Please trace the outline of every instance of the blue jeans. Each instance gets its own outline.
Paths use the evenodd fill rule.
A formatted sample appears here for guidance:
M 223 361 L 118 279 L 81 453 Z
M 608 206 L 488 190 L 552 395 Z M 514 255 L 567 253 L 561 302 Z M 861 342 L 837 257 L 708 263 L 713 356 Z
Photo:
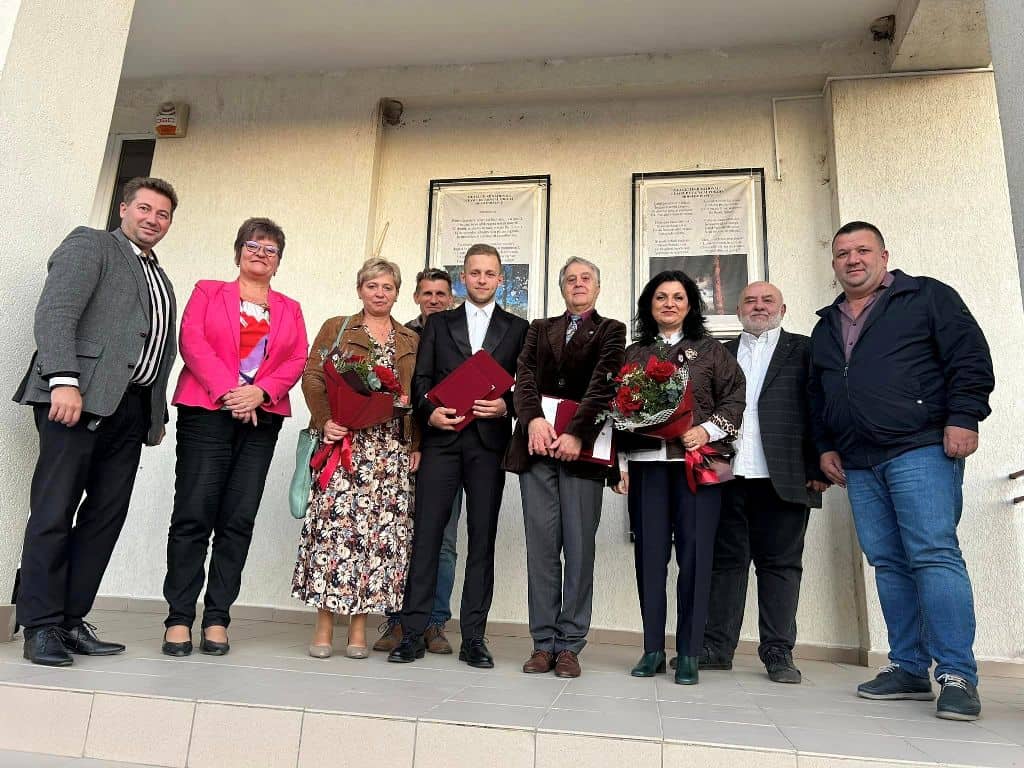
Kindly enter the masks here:
M 456 493 L 449 522 L 445 529 L 439 559 L 439 566 L 433 607 L 427 626 L 443 626 L 451 617 L 450 601 L 455 579 L 457 560 L 457 548 L 458 526 L 463 504 L 463 490 L 460 485 Z M 400 619 L 400 612 L 388 614 L 389 621 L 396 622 Z
M 865 470 L 846 470 L 849 497 L 859 541 L 869 563 L 875 568 L 878 595 L 887 626 L 890 649 L 889 659 L 910 674 L 927 678 L 932 659 L 936 661 L 935 677 L 951 672 L 977 684 L 977 668 L 972 648 L 975 635 L 975 618 L 972 587 L 955 532 L 962 510 L 963 459 L 949 459 L 940 444 L 913 450 Z

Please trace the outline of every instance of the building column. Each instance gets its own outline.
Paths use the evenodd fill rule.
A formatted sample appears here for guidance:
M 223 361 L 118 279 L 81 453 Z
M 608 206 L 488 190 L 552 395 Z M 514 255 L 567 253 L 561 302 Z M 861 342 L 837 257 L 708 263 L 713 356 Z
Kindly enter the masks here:
M 28 512 L 29 483 L 38 447 L 28 409 L 10 401 L 33 352 L 32 319 L 48 256 L 65 235 L 76 226 L 87 223 L 102 162 L 135 0 L 77 0 L 58 4 L 45 0 L 17 0 L 0 6 L 0 154 L 4 178 L 0 188 L 0 240 L 4 256 L 0 295 L 3 318 L 0 329 L 3 363 L 0 367 L 0 586 L 0 640 L 9 639 L 8 625 L 12 611 L 8 602 L 20 556 L 23 531 Z
M 1024 155 L 1020 150 L 1024 145 L 1024 7 L 1019 0 L 986 0 L 986 12 L 999 107 L 1007 171 L 1017 250 L 1019 273 L 1024 284 Z
M 1005 477 L 1021 466 L 1020 428 L 1024 415 L 1018 382 L 1024 372 L 1020 351 L 1024 344 L 1024 323 L 1010 211 L 994 81 L 989 72 L 831 82 L 826 95 L 830 123 L 833 210 L 838 224 L 863 219 L 880 227 L 890 252 L 889 268 L 940 279 L 958 290 L 988 338 L 998 383 L 990 401 L 992 413 L 981 425 L 979 451 L 967 461 L 963 489 L 964 507 L 959 529 L 960 542 L 973 584 L 977 623 L 975 652 L 980 661 L 1019 659 L 1024 642 L 1024 627 L 1006 617 L 1020 615 L 1019 597 L 1024 587 L 1024 569 L 1006 566 L 1024 557 L 1018 526 L 1008 502 L 1014 488 Z M 888 651 L 886 627 L 878 602 L 872 569 L 864 562 L 866 650 L 871 664 L 880 663 Z

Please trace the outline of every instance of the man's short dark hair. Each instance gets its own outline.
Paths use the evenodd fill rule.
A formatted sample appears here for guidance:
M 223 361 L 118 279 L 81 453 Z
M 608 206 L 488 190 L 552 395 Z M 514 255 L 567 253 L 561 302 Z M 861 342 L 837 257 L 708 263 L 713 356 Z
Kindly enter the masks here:
M 879 242 L 881 249 L 884 251 L 886 247 L 884 238 L 880 230 L 873 224 L 863 221 L 852 221 L 842 226 L 835 234 L 832 241 L 832 247 L 834 248 L 835 242 L 838 237 L 851 234 L 860 231 L 869 231 L 875 234 Z
M 478 243 L 473 245 L 468 249 L 464 259 L 464 264 L 472 255 L 488 255 L 492 256 L 498 260 L 499 265 L 501 265 L 501 258 L 496 248 L 487 244 Z
M 413 293 L 419 293 L 420 283 L 425 280 L 429 281 L 442 280 L 448 284 L 449 292 L 451 291 L 452 280 L 450 275 L 446 270 L 434 268 L 428 268 L 419 272 L 416 276 L 416 286 Z
M 253 217 L 244 221 L 238 230 L 234 244 L 236 265 L 240 262 L 241 252 L 245 242 L 255 239 L 260 236 L 274 240 L 277 245 L 279 260 L 283 258 L 283 252 L 285 248 L 285 235 L 283 229 L 273 221 L 268 218 L 260 217 Z
M 124 185 L 122 193 L 122 202 L 127 205 L 131 203 L 140 189 L 148 189 L 167 197 L 171 202 L 171 213 L 173 214 L 178 204 L 178 197 L 172 185 L 165 180 L 155 177 L 134 177 Z

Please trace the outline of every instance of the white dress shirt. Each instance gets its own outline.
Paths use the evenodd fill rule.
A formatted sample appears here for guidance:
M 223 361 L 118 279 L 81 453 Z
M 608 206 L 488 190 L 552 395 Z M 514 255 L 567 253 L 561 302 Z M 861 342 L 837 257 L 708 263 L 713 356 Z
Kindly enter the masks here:
M 737 452 L 733 465 L 734 475 L 748 479 L 769 478 L 769 473 L 761 437 L 758 413 L 758 403 L 768 367 L 777 346 L 781 330 L 776 328 L 764 332 L 758 337 L 744 331 L 740 336 L 737 359 L 746 377 L 746 403 L 741 431 L 736 441 Z
M 663 461 L 680 462 L 685 461 L 685 457 L 673 458 L 668 458 L 664 441 L 659 444 L 658 448 L 635 450 L 630 452 L 618 451 L 618 464 L 621 472 L 627 471 L 629 461 Z M 726 436 L 725 432 L 709 420 L 699 425 L 705 429 L 709 436 L 709 442 L 720 440 Z M 674 346 L 683 338 L 682 329 L 668 337 L 664 336 L 661 337 L 669 347 Z
M 474 354 L 482 349 L 487 330 L 495 307 L 495 302 L 491 302 L 483 307 L 478 307 L 467 300 L 464 306 L 466 310 L 470 343 Z

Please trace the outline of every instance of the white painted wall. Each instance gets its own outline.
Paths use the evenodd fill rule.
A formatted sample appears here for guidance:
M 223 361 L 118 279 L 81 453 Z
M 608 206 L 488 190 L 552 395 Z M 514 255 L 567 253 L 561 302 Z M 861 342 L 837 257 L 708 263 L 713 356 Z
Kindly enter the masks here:
M 15 19 L 12 13 L 18 2 L 0 5 L 0 51 L 6 54 L 0 76 L 0 161 L 4 181 L 0 186 L 0 241 L 3 245 L 3 279 L 0 283 L 0 349 L 4 357 L 0 370 L 0 459 L 0 602 L 7 600 L 21 549 L 23 528 L 28 512 L 28 488 L 37 448 L 30 410 L 9 402 L 32 354 L 31 318 L 45 274 L 46 259 L 62 238 L 74 227 L 86 222 L 92 203 L 109 127 L 134 0 L 83 0 L 58 4 L 37 0 L 22 0 Z
M 981 424 L 979 452 L 967 462 L 960 540 L 973 582 L 978 622 L 976 653 L 980 658 L 1024 659 L 1024 514 L 1008 502 L 1021 488 L 1005 479 L 1010 472 L 1024 467 L 1021 427 L 1024 408 L 1019 380 L 1024 370 L 1021 355 L 1024 339 L 1021 299 L 993 77 L 989 74 L 964 75 L 832 83 L 830 96 L 834 130 L 835 202 L 841 220 L 863 219 L 877 224 L 885 235 L 891 255 L 890 266 L 914 274 L 926 274 L 949 283 L 959 291 L 986 333 L 995 365 L 996 389 L 991 401 L 993 414 Z M 871 650 L 887 651 L 886 633 L 872 582 L 867 589 Z
M 0 0 L 0 77 L 2 74 L 11 40 L 13 36 L 17 15 L 21 4 L 21 0 Z
M 172 96 L 192 103 L 192 123 L 186 140 L 159 142 L 153 172 L 174 181 L 183 197 L 178 218 L 163 245 L 163 259 L 183 295 L 197 278 L 232 274 L 230 242 L 238 222 L 247 215 L 270 215 L 285 227 L 289 242 L 276 287 L 302 300 L 312 332 L 329 315 L 355 308 L 354 274 L 365 252 L 374 146 L 373 89 L 359 90 L 351 77 L 166 81 L 132 84 L 123 89 L 113 129 L 134 131 L 156 102 Z M 592 258 L 606 270 L 602 312 L 625 319 L 629 316 L 630 180 L 631 172 L 748 166 L 772 168 L 771 100 L 763 96 L 661 100 L 407 110 L 402 127 L 386 128 L 380 143 L 380 180 L 374 225 L 391 221 L 383 253 L 400 264 L 408 280 L 424 265 L 428 180 L 465 175 L 551 173 L 551 296 L 556 297 L 555 266 L 574 252 Z M 779 127 L 786 181 L 767 183 L 770 270 L 787 291 L 792 330 L 809 330 L 813 310 L 831 297 L 826 242 L 831 232 L 822 103 L 814 100 L 781 105 Z M 859 644 L 850 527 L 840 504 L 814 516 L 808 542 L 806 589 L 800 617 L 803 641 L 849 647 Z M 174 464 L 169 446 L 148 453 L 139 480 L 136 502 L 102 592 L 159 597 Z M 287 588 L 299 530 L 282 505 L 297 418 L 284 432 L 258 524 L 241 602 L 293 607 Z M 639 628 L 631 550 L 626 541 L 623 501 L 609 493 L 601 533 L 595 592 L 595 627 L 627 629 Z M 527 621 L 521 511 L 515 478 L 509 478 L 501 522 L 493 619 Z M 403 320 L 415 315 L 407 284 L 396 312 Z

